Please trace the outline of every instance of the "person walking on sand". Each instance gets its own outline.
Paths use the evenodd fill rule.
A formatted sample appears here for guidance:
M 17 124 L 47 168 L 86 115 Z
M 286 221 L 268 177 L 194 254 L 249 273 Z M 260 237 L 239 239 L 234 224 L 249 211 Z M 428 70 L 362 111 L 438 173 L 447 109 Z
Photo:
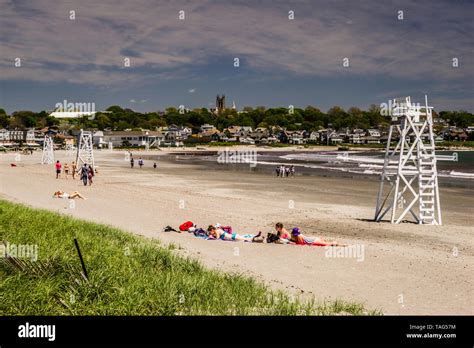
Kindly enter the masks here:
M 89 183 L 90 187 L 91 186 L 93 182 L 92 178 L 94 177 L 94 173 L 93 169 L 90 164 L 88 167 L 88 171 L 87 175 Z
M 295 168 L 293 164 L 290 169 L 291 169 L 291 175 L 294 176 L 295 174 Z
M 88 176 L 88 172 L 89 170 L 86 163 L 84 163 L 84 164 L 81 168 L 81 177 L 80 177 L 83 182 L 84 186 L 87 186 Z
M 279 177 L 280 171 L 280 167 L 278 166 L 276 166 L 275 171 L 277 177 Z
M 130 165 L 133 170 L 134 167 L 134 160 L 132 156 L 130 159 Z
M 69 166 L 66 162 L 64 165 L 64 173 L 66 178 L 66 180 L 69 174 Z
M 153 167 L 155 170 L 157 167 L 157 166 L 156 162 L 154 162 Z
M 71 171 L 72 169 L 71 173 L 74 180 L 75 180 L 76 170 L 77 170 L 77 166 L 74 160 L 71 165 Z
M 142 167 L 144 163 L 141 157 L 140 156 L 138 163 L 140 168 L 142 168 Z
M 62 166 L 59 160 L 58 159 L 55 165 L 56 171 L 56 179 L 59 179 L 60 177 Z

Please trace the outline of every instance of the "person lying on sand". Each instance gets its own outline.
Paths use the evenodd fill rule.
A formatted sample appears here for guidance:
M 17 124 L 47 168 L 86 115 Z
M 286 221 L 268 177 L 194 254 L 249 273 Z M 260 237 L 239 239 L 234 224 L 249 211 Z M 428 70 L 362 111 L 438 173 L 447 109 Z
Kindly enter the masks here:
M 282 223 L 278 222 L 279 223 L 276 223 L 275 227 L 279 240 L 276 241 L 277 243 L 286 244 L 289 242 L 290 237 L 291 237 L 289 232 L 285 229 Z
M 260 232 L 256 235 L 252 237 L 243 236 L 236 233 L 229 233 L 225 232 L 222 228 L 216 228 L 215 226 L 211 225 L 208 228 L 209 235 L 215 238 L 216 239 L 218 239 L 226 241 L 240 241 L 253 242 L 262 241 L 261 238 L 261 232 Z
M 85 200 L 87 199 L 83 196 L 77 191 L 75 191 L 71 193 L 69 193 L 58 190 L 53 194 L 53 198 L 58 198 L 71 199 L 80 198 Z
M 326 241 L 321 238 L 318 237 L 312 238 L 304 236 L 301 232 L 300 229 L 295 227 L 292 231 L 291 233 L 290 242 L 299 245 L 323 246 L 346 246 L 345 244 L 341 244 L 337 242 L 333 241 Z

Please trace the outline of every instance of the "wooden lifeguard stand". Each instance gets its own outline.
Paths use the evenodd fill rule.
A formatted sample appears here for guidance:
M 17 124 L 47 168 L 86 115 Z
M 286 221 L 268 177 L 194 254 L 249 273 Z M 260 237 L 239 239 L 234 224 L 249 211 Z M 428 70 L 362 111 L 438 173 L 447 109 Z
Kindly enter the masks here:
M 433 128 L 432 107 L 428 106 L 427 96 L 425 96 L 425 105 L 416 104 L 412 103 L 410 97 L 402 98 L 393 100 L 392 121 L 389 132 L 376 206 L 375 221 L 381 221 L 386 214 L 390 214 L 391 223 L 399 224 L 409 213 L 419 224 L 442 225 L 441 209 L 438 183 L 437 160 L 452 160 L 457 161 L 457 153 L 450 156 L 436 156 Z M 386 183 L 390 188 L 388 193 L 384 191 Z M 396 141 L 396 145 L 392 145 L 392 141 Z
M 91 166 L 94 171 L 95 169 L 94 162 L 93 145 L 93 141 L 92 132 L 88 131 L 81 130 L 79 136 L 77 149 L 76 158 L 77 170 L 80 171 L 84 163 L 85 163 Z

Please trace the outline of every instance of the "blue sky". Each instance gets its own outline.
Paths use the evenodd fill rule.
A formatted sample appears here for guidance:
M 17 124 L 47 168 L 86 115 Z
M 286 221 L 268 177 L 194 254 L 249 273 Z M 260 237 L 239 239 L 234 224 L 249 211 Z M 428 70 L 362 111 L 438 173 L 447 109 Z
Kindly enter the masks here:
M 52 110 L 55 104 L 66 100 L 73 103 L 94 102 L 98 110 L 115 104 L 141 111 L 161 110 L 168 106 L 204 107 L 213 106 L 216 94 L 226 94 L 229 106 L 234 99 L 239 109 L 245 106 L 316 106 L 324 110 L 334 105 L 366 107 L 385 102 L 395 97 L 411 95 L 413 99 L 422 101 L 424 94 L 428 94 L 430 103 L 437 110 L 474 110 L 474 38 L 474 1 L 249 1 L 204 0 L 200 1 L 99 1 L 26 1 L 0 0 L 0 106 L 11 112 L 17 110 Z M 185 10 L 185 20 L 179 20 L 177 13 Z M 287 19 L 289 10 L 294 11 L 294 20 Z M 15 67 L 15 58 L 21 58 L 21 67 Z M 124 67 L 124 58 L 130 58 L 130 67 Z M 349 58 L 349 67 L 343 67 L 343 58 Z M 240 58 L 240 67 L 234 67 L 235 57 Z M 75 20 L 70 20 L 70 11 L 75 11 Z M 458 67 L 453 67 L 453 57 L 458 59 Z M 399 11 L 403 11 L 403 20 L 399 20 Z

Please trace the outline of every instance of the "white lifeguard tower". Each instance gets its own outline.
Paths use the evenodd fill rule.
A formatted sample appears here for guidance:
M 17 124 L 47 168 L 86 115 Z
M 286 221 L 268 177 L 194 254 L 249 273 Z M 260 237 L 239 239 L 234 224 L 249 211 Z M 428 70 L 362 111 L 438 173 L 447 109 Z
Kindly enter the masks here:
M 48 135 L 45 135 L 43 143 L 43 148 L 41 164 L 52 164 L 54 161 L 54 146 L 52 137 Z
M 76 159 L 77 169 L 79 172 L 84 163 L 90 165 L 95 170 L 94 162 L 93 147 L 93 141 L 92 132 L 88 131 L 81 130 L 79 136 L 77 150 Z
M 402 98 L 393 100 L 392 121 L 389 131 L 383 168 L 381 175 L 379 192 L 377 198 L 375 217 L 375 221 L 381 221 L 388 212 L 391 223 L 399 224 L 409 214 L 420 224 L 442 225 L 437 166 L 437 160 L 450 160 L 457 161 L 457 152 L 451 156 L 436 156 L 433 128 L 432 107 L 428 106 L 427 98 L 425 95 L 425 105 L 413 104 L 410 97 Z M 386 192 L 385 184 L 389 184 L 390 190 Z M 392 145 L 391 141 L 397 141 L 396 146 Z

